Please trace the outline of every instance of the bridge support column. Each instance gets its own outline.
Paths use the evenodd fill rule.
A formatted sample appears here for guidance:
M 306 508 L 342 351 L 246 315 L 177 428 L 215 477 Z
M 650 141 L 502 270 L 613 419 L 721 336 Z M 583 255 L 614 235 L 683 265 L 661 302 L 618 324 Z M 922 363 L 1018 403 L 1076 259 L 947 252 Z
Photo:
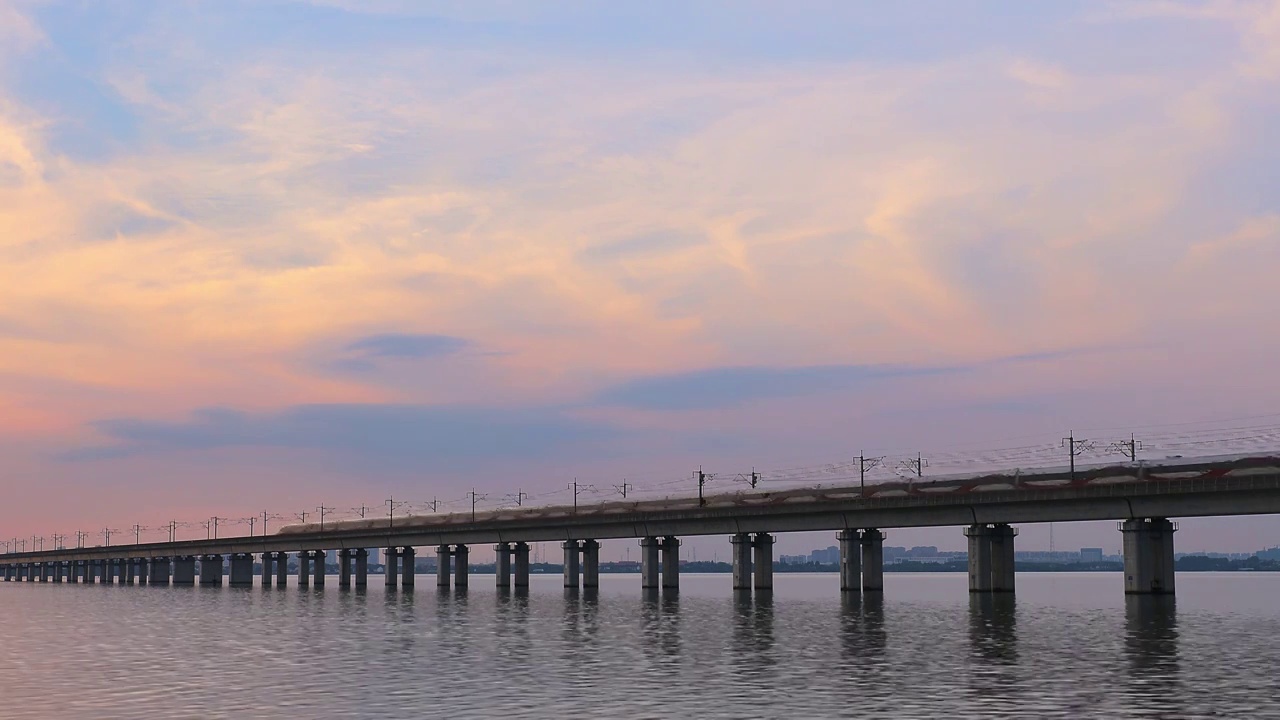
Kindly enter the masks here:
M 205 586 L 219 586 L 223 585 L 224 565 L 222 555 L 205 555 L 201 557 L 200 566 L 200 585 Z
M 862 573 L 862 592 L 883 592 L 883 546 L 884 534 L 874 527 L 862 530 L 860 538 Z
M 641 563 L 642 589 L 656 589 L 660 587 L 659 572 L 659 557 L 660 541 L 655 537 L 645 537 L 640 540 L 641 552 Z
M 273 585 L 275 568 L 274 566 L 275 556 L 275 552 L 263 552 L 261 555 L 261 588 L 269 588 Z
M 288 570 L 288 553 L 283 551 L 274 553 L 274 562 L 276 577 L 276 587 L 283 589 L 287 587 Z
M 565 588 L 578 588 L 580 570 L 579 565 L 580 542 L 575 540 L 567 540 L 562 543 L 563 555 L 563 583 Z
M 169 558 L 154 557 L 150 559 L 150 566 L 148 576 L 148 584 L 155 586 L 167 586 L 170 581 L 170 576 L 171 570 Z
M 111 585 L 115 583 L 117 566 L 118 560 L 113 558 L 102 560 L 101 584 Z
M 135 558 L 126 558 L 121 560 L 121 584 L 127 585 L 131 585 L 135 584 L 136 574 Z
M 840 556 L 840 580 L 841 590 L 847 592 L 861 592 L 861 567 L 860 534 L 858 530 L 845 529 L 837 534 Z
M 415 587 L 416 569 L 416 552 L 414 547 L 404 547 L 400 549 L 401 567 L 401 586 L 405 589 L 411 589 Z
M 140 557 L 136 559 L 138 564 L 137 573 L 137 581 L 139 585 L 148 585 L 150 572 L 150 566 L 147 558 Z
M 747 533 L 738 533 L 731 536 L 732 586 L 734 590 L 750 590 L 752 586 L 752 554 L 753 548 L 751 535 Z
M 452 548 L 448 545 L 441 545 L 437 547 L 437 586 L 441 588 L 447 588 L 451 586 L 452 582 Z
M 991 528 L 984 524 L 975 524 L 965 528 L 964 533 L 967 538 L 968 550 L 968 561 L 969 592 L 974 593 L 986 593 L 991 591 Z
M 327 555 L 325 551 L 321 550 L 317 550 L 312 553 L 313 567 L 313 584 L 315 588 L 323 588 L 325 583 L 327 560 Z
M 384 563 L 384 583 L 386 588 L 396 588 L 398 585 L 399 563 L 399 553 L 397 548 L 389 547 L 384 549 L 383 555 Z
M 593 539 L 583 540 L 582 551 L 582 588 L 599 588 L 599 557 L 600 543 Z
M 355 577 L 355 587 L 358 589 L 366 588 L 368 583 L 368 550 L 362 548 L 354 551 Z
M 61 562 L 51 563 L 52 576 L 51 581 L 54 583 L 61 583 L 63 576 L 63 565 Z
M 466 588 L 469 584 L 469 546 L 460 544 L 455 546 L 454 551 L 454 588 Z
M 230 562 L 229 585 L 233 587 L 251 587 L 253 583 L 253 555 L 246 553 L 236 553 L 231 555 Z
M 525 542 L 518 542 L 514 544 L 514 587 L 518 589 L 529 587 L 529 577 L 530 573 L 529 564 L 530 546 Z
M 495 554 L 495 568 L 496 586 L 500 589 L 510 589 L 511 585 L 511 561 L 512 551 L 510 543 L 503 542 L 494 546 Z
M 672 535 L 663 538 L 661 545 L 662 553 L 662 586 L 664 590 L 679 590 L 679 552 L 680 540 Z
M 1123 552 L 1126 594 L 1174 594 L 1175 585 L 1173 532 L 1178 528 L 1166 518 L 1141 518 L 1123 521 L 1120 525 L 1123 536 Z
M 339 550 L 337 554 L 339 567 L 339 587 L 342 589 L 351 589 L 352 552 L 350 549 L 344 548 Z
M 999 523 L 992 526 L 991 547 L 991 569 L 992 573 L 991 590 L 996 593 L 1013 593 L 1015 589 L 1016 576 L 1015 567 L 1015 539 L 1018 531 L 1007 524 Z
M 300 551 L 296 555 L 298 578 L 298 588 L 310 588 L 312 570 L 311 569 L 311 556 L 310 551 Z
M 173 584 L 177 585 L 190 586 L 195 584 L 195 558 L 192 556 L 180 556 L 174 558 Z
M 775 540 L 772 535 L 765 533 L 756 533 L 752 545 L 754 551 L 753 584 L 755 589 L 759 591 L 763 590 L 767 591 L 773 589 L 773 547 Z
M 99 581 L 101 574 L 101 560 L 88 560 L 86 563 L 86 584 L 93 584 Z

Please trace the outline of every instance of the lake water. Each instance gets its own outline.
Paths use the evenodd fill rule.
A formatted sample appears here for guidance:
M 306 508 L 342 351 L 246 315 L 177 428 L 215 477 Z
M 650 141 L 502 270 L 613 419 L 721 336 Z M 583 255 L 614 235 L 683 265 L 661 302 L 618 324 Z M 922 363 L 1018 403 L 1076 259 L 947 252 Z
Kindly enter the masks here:
M 969 597 L 964 574 L 887 574 L 883 599 L 841 600 L 836 574 L 778 575 L 771 599 L 734 597 L 729 575 L 684 575 L 678 598 L 645 599 L 636 575 L 602 575 L 599 593 L 565 593 L 558 576 L 535 576 L 528 595 L 496 592 L 491 576 L 473 576 L 470 591 L 436 591 L 433 577 L 421 576 L 415 593 L 387 592 L 374 576 L 366 593 L 325 590 L 135 587 L 0 583 L 0 718 L 584 718 L 884 718 L 1280 717 L 1280 574 L 1180 573 L 1177 598 L 1125 598 L 1120 574 L 1021 573 L 1016 598 Z

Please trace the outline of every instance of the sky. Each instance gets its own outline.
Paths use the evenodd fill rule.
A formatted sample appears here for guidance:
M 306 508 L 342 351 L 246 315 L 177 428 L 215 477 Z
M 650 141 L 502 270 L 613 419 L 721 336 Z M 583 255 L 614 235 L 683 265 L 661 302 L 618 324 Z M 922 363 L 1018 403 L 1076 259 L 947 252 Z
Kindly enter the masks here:
M 1134 431 L 1158 457 L 1180 438 L 1225 438 L 1280 424 L 1275 318 L 1280 286 L 1280 3 L 1245 0 L 1193 2 L 570 2 L 457 1 L 63 2 L 0 0 L 0 534 L 4 538 L 164 524 L 242 518 L 267 510 L 277 525 L 305 512 L 441 499 L 452 509 L 498 505 L 523 491 L 536 503 L 567 502 L 574 479 L 590 487 L 583 502 L 605 499 L 624 481 L 643 497 L 692 491 L 691 473 L 703 466 L 722 493 L 755 467 L 769 480 L 813 478 L 863 453 L 886 458 L 875 477 L 890 477 L 901 456 L 967 457 L 1004 448 L 1054 447 L 1072 431 L 1103 448 Z M 1280 543 L 1280 520 L 1185 520 L 1178 548 L 1249 550 Z M 1058 547 L 1120 544 L 1112 523 L 1057 527 Z M 963 546 L 959 528 L 890 533 L 889 543 Z M 780 553 L 829 544 L 817 536 L 780 540 Z M 1047 548 L 1046 528 L 1026 528 L 1019 547 Z

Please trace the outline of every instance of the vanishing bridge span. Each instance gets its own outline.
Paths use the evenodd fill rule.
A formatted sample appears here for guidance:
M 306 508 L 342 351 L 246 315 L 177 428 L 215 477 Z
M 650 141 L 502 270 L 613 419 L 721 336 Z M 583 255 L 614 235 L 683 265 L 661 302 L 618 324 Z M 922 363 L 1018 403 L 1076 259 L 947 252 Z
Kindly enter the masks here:
M 492 543 L 497 551 L 496 580 L 499 587 L 528 587 L 530 542 L 558 541 L 563 545 L 565 587 L 596 587 L 601 540 L 640 539 L 642 588 L 669 591 L 678 589 L 680 536 L 730 535 L 735 590 L 769 591 L 773 585 L 773 542 L 777 532 L 836 531 L 841 555 L 841 588 L 847 592 L 881 592 L 883 528 L 960 525 L 968 539 L 969 585 L 973 593 L 1014 591 L 1014 524 L 1096 520 L 1121 521 L 1126 593 L 1173 593 L 1173 518 L 1280 513 L 1280 456 L 1265 455 L 1129 463 L 1074 471 L 989 474 L 925 481 L 739 493 L 686 498 L 345 521 L 287 527 L 268 535 L 0 554 L 0 577 L 7 581 L 136 583 L 154 585 L 222 585 L 253 585 L 255 556 L 261 560 L 262 586 L 286 586 L 289 554 L 296 554 L 298 586 L 323 586 L 326 574 L 325 551 L 338 550 L 340 588 L 367 585 L 367 547 L 386 547 L 386 586 L 413 587 L 416 548 L 434 547 L 438 555 L 437 585 L 465 587 L 469 581 L 469 546 Z

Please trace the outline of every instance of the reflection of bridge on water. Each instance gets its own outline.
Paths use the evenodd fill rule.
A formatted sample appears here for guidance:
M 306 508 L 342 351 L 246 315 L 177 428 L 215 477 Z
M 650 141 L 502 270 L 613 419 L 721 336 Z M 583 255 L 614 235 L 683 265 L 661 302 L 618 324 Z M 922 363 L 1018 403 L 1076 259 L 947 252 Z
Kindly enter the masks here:
M 1280 458 L 1268 456 L 1122 465 L 1065 473 L 983 475 L 940 481 L 734 494 L 711 497 L 502 511 L 332 523 L 324 527 L 292 526 L 271 535 L 0 554 L 0 574 L 6 580 L 170 585 L 222 585 L 229 561 L 229 581 L 232 586 L 254 585 L 254 559 L 260 560 L 263 587 L 287 585 L 288 555 L 296 554 L 297 586 L 323 586 L 326 580 L 325 551 L 337 550 L 340 588 L 368 585 L 367 547 L 386 547 L 386 586 L 413 588 L 416 547 L 436 547 L 438 586 L 466 588 L 470 577 L 469 546 L 493 543 L 496 551 L 495 580 L 500 587 L 528 587 L 530 542 L 562 542 L 565 587 L 598 587 L 600 541 L 640 538 L 642 588 L 670 592 L 680 587 L 679 536 L 730 535 L 734 589 L 768 591 L 773 587 L 773 547 L 775 533 L 829 530 L 839 533 L 841 590 L 874 594 L 883 590 L 883 527 L 963 526 L 968 539 L 970 591 L 977 593 L 1006 593 L 1014 591 L 1014 524 L 1119 519 L 1124 536 L 1125 592 L 1164 595 L 1174 591 L 1172 517 L 1280 513 Z

